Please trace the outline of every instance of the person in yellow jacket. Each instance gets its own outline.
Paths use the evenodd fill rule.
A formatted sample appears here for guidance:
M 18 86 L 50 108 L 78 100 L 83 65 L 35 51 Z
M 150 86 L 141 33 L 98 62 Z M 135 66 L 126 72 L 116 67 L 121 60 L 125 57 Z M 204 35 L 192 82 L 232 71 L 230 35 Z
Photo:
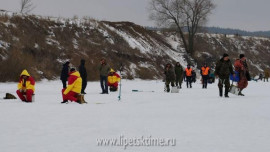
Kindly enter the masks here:
M 26 71 L 28 70 L 23 70 L 20 76 L 20 79 L 18 85 L 18 90 L 16 92 L 20 99 L 24 102 L 32 102 L 32 97 L 34 93 L 35 89 L 35 82 L 34 78 L 30 76 L 30 74 Z
M 120 80 L 120 76 L 112 69 L 111 69 L 109 74 L 108 75 L 108 86 L 110 87 L 110 91 L 113 92 L 117 91 L 118 89 L 118 84 Z
M 73 68 L 70 71 L 68 79 L 68 84 L 67 88 L 62 89 L 62 92 L 63 102 L 60 103 L 64 103 L 68 102 L 68 100 L 76 102 L 80 104 L 81 104 L 81 101 L 77 99 L 77 96 L 81 93 L 82 85 L 82 80 L 80 76 L 80 73 Z

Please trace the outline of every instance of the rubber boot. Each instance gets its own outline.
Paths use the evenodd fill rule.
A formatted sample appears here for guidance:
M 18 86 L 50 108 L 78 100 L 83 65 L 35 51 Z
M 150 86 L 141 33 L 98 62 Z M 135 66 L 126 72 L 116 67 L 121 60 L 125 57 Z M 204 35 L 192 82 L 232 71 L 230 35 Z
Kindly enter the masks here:
M 62 103 L 67 103 L 68 101 L 69 100 L 65 100 L 60 103 L 64 104 Z
M 219 88 L 219 96 L 222 97 L 223 95 L 223 88 Z
M 225 88 L 225 98 L 229 98 L 228 94 L 229 90 L 230 89 Z
M 241 91 L 237 94 L 240 96 L 244 96 L 244 94 L 242 94 L 242 90 L 239 90 Z

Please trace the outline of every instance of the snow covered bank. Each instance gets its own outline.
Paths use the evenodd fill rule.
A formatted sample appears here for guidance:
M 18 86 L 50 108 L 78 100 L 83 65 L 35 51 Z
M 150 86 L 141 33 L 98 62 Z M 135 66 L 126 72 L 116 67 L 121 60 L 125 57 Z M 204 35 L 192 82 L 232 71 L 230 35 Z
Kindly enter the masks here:
M 218 97 L 217 84 L 210 85 L 208 90 L 202 90 L 199 83 L 194 84 L 192 89 L 187 89 L 183 87 L 179 94 L 163 93 L 164 84 L 159 81 L 140 81 L 142 80 L 129 81 L 123 80 L 123 94 L 121 103 L 117 99 L 118 93 L 111 93 L 107 95 L 98 94 L 101 92 L 98 82 L 92 82 L 88 83 L 85 99 L 89 104 L 81 105 L 75 103 L 65 104 L 59 104 L 62 101 L 60 91 L 62 86 L 60 82 L 52 81 L 43 81 L 36 85 L 36 103 L 23 103 L 18 100 L 0 100 L 0 146 L 1 152 L 100 152 L 113 151 L 118 152 L 122 151 L 133 152 L 162 152 L 166 151 L 175 152 L 257 152 L 269 152 L 270 127 L 269 94 L 270 83 L 256 82 L 250 83 L 249 88 L 243 92 L 247 96 L 241 97 L 230 95 L 231 98 L 227 99 Z M 151 136 L 154 138 L 176 138 L 176 146 L 167 146 L 163 147 L 151 146 L 140 146 L 127 147 L 126 151 L 123 146 L 97 146 L 97 139 L 112 138 L 117 138 L 122 135 L 128 138 L 145 136 L 146 137 Z M 0 83 L 0 96 L 3 97 L 5 92 L 9 92 L 14 94 L 17 87 L 15 83 Z M 131 89 L 138 89 L 146 92 L 142 92 L 132 93 Z

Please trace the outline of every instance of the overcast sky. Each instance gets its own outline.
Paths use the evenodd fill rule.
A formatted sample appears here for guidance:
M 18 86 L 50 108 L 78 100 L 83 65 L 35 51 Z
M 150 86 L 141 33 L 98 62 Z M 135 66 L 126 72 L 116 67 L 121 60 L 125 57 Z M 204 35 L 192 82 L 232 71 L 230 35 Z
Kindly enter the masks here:
M 78 17 L 89 16 L 100 20 L 121 21 L 131 21 L 141 25 L 154 26 L 154 21 L 149 21 L 147 8 L 150 0 L 32 0 L 35 6 L 36 6 L 32 13 L 40 15 L 60 17 L 72 17 L 75 15 L 80 16 Z M 235 28 L 252 31 L 265 30 L 270 30 L 270 21 L 269 17 L 270 11 L 270 0 L 212 0 L 217 6 L 213 13 L 210 17 L 207 26 L 216 26 L 228 28 Z M 18 11 L 20 6 L 20 0 L 0 0 L 0 9 L 3 9 L 13 11 Z

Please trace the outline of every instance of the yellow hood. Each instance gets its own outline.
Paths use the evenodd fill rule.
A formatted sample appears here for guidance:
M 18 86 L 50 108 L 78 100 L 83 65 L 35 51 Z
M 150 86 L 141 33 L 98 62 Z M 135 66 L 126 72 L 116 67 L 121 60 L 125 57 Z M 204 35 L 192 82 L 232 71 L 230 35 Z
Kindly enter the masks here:
M 30 74 L 26 71 L 28 70 L 23 70 L 20 76 L 25 75 L 25 76 L 29 76 L 30 78 Z
M 80 73 L 77 71 L 72 73 L 69 75 L 73 75 L 79 77 L 80 77 Z
M 110 73 L 111 71 L 112 73 L 115 72 L 111 67 Z

